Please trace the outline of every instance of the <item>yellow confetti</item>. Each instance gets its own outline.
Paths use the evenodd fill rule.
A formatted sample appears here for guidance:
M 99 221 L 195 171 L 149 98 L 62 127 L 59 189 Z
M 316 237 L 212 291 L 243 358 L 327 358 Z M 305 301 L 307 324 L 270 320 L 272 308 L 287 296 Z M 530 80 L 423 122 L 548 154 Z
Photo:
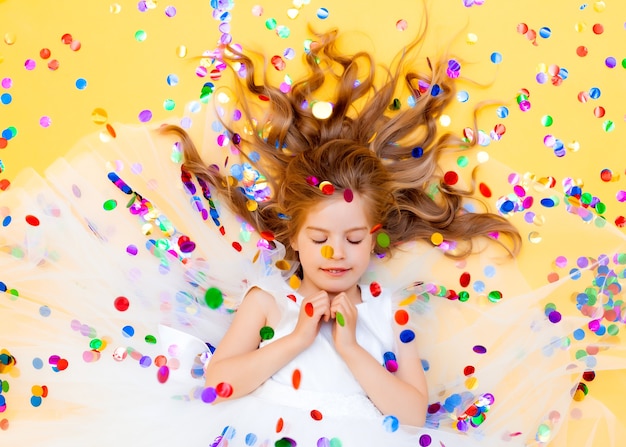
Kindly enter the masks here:
M 444 240 L 443 235 L 439 234 L 441 233 L 436 232 L 431 235 L 431 241 L 434 245 L 439 246 L 443 241 Z
M 321 253 L 324 258 L 331 259 L 334 255 L 334 249 L 331 247 L 333 246 L 325 245 L 321 248 Z

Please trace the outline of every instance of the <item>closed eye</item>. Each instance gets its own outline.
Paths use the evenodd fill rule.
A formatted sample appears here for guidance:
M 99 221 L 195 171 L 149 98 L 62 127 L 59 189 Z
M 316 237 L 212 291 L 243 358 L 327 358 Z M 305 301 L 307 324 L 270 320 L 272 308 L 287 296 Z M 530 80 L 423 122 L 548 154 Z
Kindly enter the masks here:
M 327 240 L 328 239 L 320 240 L 311 239 L 311 241 L 315 244 L 322 244 L 326 242 Z
M 357 245 L 361 243 L 362 242 L 364 241 L 362 240 L 355 241 L 351 240 L 348 239 L 348 242 L 352 244 Z

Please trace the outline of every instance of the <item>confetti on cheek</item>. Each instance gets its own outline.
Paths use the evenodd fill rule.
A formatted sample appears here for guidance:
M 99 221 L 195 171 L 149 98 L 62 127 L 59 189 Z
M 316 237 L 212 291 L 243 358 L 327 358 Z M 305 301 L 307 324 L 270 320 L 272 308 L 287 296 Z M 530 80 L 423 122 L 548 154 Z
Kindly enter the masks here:
M 321 249 L 321 254 L 324 258 L 328 259 L 332 259 L 334 255 L 334 251 L 333 247 L 328 245 L 324 245 Z

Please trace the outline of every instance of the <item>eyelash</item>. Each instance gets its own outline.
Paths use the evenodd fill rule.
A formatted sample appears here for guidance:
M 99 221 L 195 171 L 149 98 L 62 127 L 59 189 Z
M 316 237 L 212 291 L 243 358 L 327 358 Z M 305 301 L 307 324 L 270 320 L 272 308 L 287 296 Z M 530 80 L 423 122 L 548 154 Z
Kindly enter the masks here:
M 320 241 L 312 239 L 312 242 L 315 244 L 322 244 L 328 241 L 326 240 L 324 240 Z M 348 240 L 348 242 L 354 245 L 356 245 L 360 244 L 363 240 L 355 241 Z

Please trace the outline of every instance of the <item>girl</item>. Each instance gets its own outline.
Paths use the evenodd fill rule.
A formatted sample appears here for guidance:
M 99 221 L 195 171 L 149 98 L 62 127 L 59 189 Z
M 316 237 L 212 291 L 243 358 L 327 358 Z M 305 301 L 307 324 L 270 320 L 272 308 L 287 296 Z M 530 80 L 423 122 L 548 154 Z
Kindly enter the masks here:
M 532 268 L 502 261 L 520 250 L 521 236 L 507 218 L 486 212 L 473 212 L 472 189 L 459 189 L 439 174 L 442 152 L 474 142 L 436 133 L 436 121 L 454 96 L 453 76 L 447 74 L 448 61 L 431 62 L 425 75 L 405 68 L 407 56 L 421 41 L 413 42 L 390 70 L 377 70 L 369 53 L 342 54 L 336 47 L 336 32 L 318 35 L 307 57 L 308 74 L 286 94 L 264 82 L 259 84 L 252 58 L 232 48 L 224 48 L 220 58 L 246 77 L 235 85 L 239 102 L 233 111 L 216 101 L 216 116 L 244 118 L 218 122 L 208 113 L 207 139 L 228 144 L 228 160 L 208 164 L 182 128 L 165 125 L 156 136 L 144 128 L 118 127 L 116 140 L 104 143 L 89 137 L 68 161 L 59 160 L 46 173 L 55 190 L 34 175 L 16 182 L 4 200 L 0 285 L 8 298 L 1 301 L 0 325 L 7 348 L 0 353 L 4 412 L 2 437 L 26 445 L 149 445 L 284 446 L 545 445 L 565 420 L 574 390 L 587 366 L 571 356 L 569 333 L 589 319 L 559 319 L 543 299 L 592 289 L 619 277 L 608 269 L 622 257 L 590 255 L 583 287 L 568 279 L 532 290 L 524 279 L 537 280 Z M 617 253 L 623 241 L 607 232 L 596 231 L 598 253 Z M 544 233 L 557 218 L 573 231 L 589 231 L 577 216 L 554 209 Z M 396 98 L 403 87 L 411 93 L 415 107 L 403 108 Z M 217 346 L 212 358 L 205 343 Z M 255 117 L 257 104 L 267 112 Z M 509 172 L 495 168 L 498 178 Z

